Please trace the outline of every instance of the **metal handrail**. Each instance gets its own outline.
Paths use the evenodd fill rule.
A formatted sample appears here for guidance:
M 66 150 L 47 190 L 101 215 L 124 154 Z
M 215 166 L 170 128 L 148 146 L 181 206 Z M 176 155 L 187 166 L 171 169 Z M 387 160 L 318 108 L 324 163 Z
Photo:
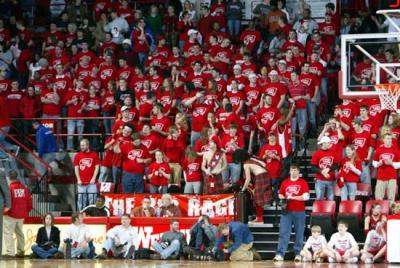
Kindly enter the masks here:
M 13 157 L 13 158 L 23 166 L 33 173 L 40 181 L 42 177 L 44 177 L 44 174 L 43 176 L 37 172 L 34 168 L 33 168 L 27 163 L 18 157 L 12 152 L 5 147 L 4 145 L 0 144 L 0 149 L 2 150 Z
M 7 132 L 0 128 L 0 130 L 5 136 L 10 138 L 13 142 L 25 150 L 30 154 L 37 160 L 46 167 L 47 170 L 52 170 L 51 166 L 46 162 L 38 156 L 31 150 L 26 146 L 20 142 L 14 137 Z M 5 149 L 6 152 L 12 156 L 17 160 L 20 160 L 16 155 L 9 151 L 10 150 Z M 34 170 L 39 176 L 37 177 L 42 177 L 41 175 Z M 3 147 L 2 149 L 4 150 Z

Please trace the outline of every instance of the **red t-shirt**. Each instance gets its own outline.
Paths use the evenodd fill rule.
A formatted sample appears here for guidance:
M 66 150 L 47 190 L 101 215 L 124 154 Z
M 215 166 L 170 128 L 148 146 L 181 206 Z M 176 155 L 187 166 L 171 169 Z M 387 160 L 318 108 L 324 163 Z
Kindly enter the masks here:
M 298 83 L 300 84 L 295 85 L 292 83 L 291 82 L 288 86 L 288 91 L 291 98 L 293 98 L 299 96 L 305 96 L 309 93 L 306 85 L 305 85 L 300 82 Z M 307 105 L 307 101 L 303 99 L 302 99 L 295 101 L 296 107 L 296 109 L 306 109 Z
M 367 157 L 368 155 L 369 148 L 372 147 L 373 141 L 369 132 L 363 130 L 360 134 L 354 131 L 351 132 L 350 136 L 350 140 L 351 144 L 355 147 L 356 151 L 357 154 L 360 159 L 364 161 Z
M 233 143 L 240 148 L 244 148 L 245 144 L 244 142 L 244 138 L 242 134 L 237 133 L 234 137 L 233 135 L 233 137 L 228 134 L 224 134 L 221 141 L 221 146 L 226 152 L 226 158 L 228 163 L 232 163 L 233 159 L 232 158 L 233 152 L 236 150 L 234 145 L 233 144 Z
M 268 132 L 270 132 L 272 126 L 280 117 L 280 112 L 277 108 L 273 107 L 262 107 L 258 112 L 256 116 L 258 121 L 264 130 L 266 135 Z
M 150 122 L 150 126 L 156 128 L 154 129 L 160 130 L 164 132 L 168 132 L 169 128 L 171 125 L 171 124 L 170 120 L 166 117 L 159 118 L 153 117 Z M 157 136 L 161 137 L 163 136 L 159 135 Z
M 305 193 L 309 193 L 309 188 L 307 183 L 305 179 L 300 178 L 296 180 L 291 180 L 289 177 L 282 182 L 279 192 L 279 193 L 287 198 L 289 196 L 295 197 L 296 196 L 301 196 Z M 287 206 L 287 210 L 290 211 L 305 211 L 305 203 L 304 201 L 294 200 L 289 200 Z
M 83 104 L 87 102 L 87 93 L 83 92 L 82 91 L 78 92 L 74 90 L 70 90 L 72 91 L 69 91 L 66 97 L 66 99 L 67 101 L 72 100 L 74 100 L 74 102 L 68 105 L 68 117 L 79 117 L 83 116 L 83 110 L 79 111 L 81 108 Z
M 197 157 L 195 160 L 191 160 L 185 159 L 182 167 L 185 173 L 187 182 L 197 182 L 202 181 L 202 171 L 201 169 L 202 159 L 201 157 Z
M 201 132 L 204 127 L 208 124 L 207 118 L 209 111 L 210 113 L 210 108 L 204 104 L 194 104 L 194 106 L 192 114 L 192 131 L 199 132 Z
M 349 182 L 356 183 L 360 181 L 360 176 L 353 172 L 346 164 L 346 162 L 350 162 L 351 160 L 347 157 L 341 161 L 341 167 L 339 171 L 339 176 L 337 177 L 343 177 L 345 182 Z M 362 171 L 362 166 L 361 161 L 360 159 L 356 159 L 353 165 L 355 166 L 355 168 L 361 171 Z
M 152 174 L 151 178 L 150 179 L 151 184 L 155 186 L 167 186 L 168 184 L 168 179 L 159 173 L 160 169 L 161 170 L 168 174 L 171 174 L 171 170 L 168 164 L 164 162 L 160 163 L 153 162 L 149 167 L 148 170 L 148 174 Z M 157 176 L 156 174 L 157 171 Z
M 241 32 L 240 39 L 243 43 L 243 44 L 247 46 L 250 51 L 254 49 L 255 45 L 260 41 L 262 40 L 262 37 L 259 31 L 251 30 L 245 30 Z
M 150 158 L 150 154 L 145 146 L 141 145 L 138 147 L 134 147 L 132 143 L 131 142 L 121 145 L 122 163 L 122 171 L 137 174 L 144 174 L 145 167 L 145 163 L 139 163 L 138 164 L 137 159 L 146 159 Z
M 383 145 L 380 145 L 375 152 L 373 159 L 374 161 L 387 160 L 392 160 L 392 162 L 400 162 L 400 154 L 398 148 L 392 145 L 389 149 Z M 379 167 L 377 169 L 377 178 L 378 180 L 387 181 L 391 179 L 397 179 L 397 170 L 391 165 L 387 165 L 384 163 Z
M 242 100 L 244 102 L 246 98 L 245 94 L 242 91 L 238 91 L 235 93 L 231 91 L 229 92 L 227 92 L 226 96 L 229 98 L 230 102 L 232 105 L 233 110 L 235 111 L 240 108 L 239 107 Z
M 49 103 L 42 103 L 42 106 L 43 114 L 50 115 L 58 115 L 60 114 L 60 110 L 61 108 L 59 104 Z M 41 97 L 48 98 L 53 98 L 54 96 L 54 91 L 46 88 L 43 88 L 42 92 L 41 90 Z
M 251 109 L 259 104 L 262 92 L 260 87 L 258 85 L 254 86 L 247 85 L 246 87 L 245 85 L 244 91 L 246 95 L 246 106 Z M 250 109 L 249 112 L 251 111 Z
M 89 184 L 94 174 L 96 165 L 100 165 L 100 160 L 98 154 L 99 153 L 89 151 L 90 152 L 80 152 L 75 156 L 73 164 L 75 166 L 79 166 L 79 173 L 82 184 Z
M 266 164 L 266 168 L 271 178 L 276 179 L 274 178 L 279 178 L 281 171 L 282 150 L 282 147 L 278 144 L 273 145 L 267 144 L 265 144 L 262 148 L 259 153 L 259 157 L 264 160 L 267 165 Z M 273 155 L 276 155 L 281 159 L 279 160 L 272 158 Z M 266 158 L 263 157 L 267 154 Z
M 158 136 L 154 134 L 151 134 L 147 136 L 141 136 L 141 143 L 147 148 L 149 152 L 151 152 L 159 148 L 160 144 L 160 140 Z
M 161 146 L 161 150 L 165 153 L 165 155 L 169 160 L 170 163 L 179 163 L 183 160 L 185 149 L 185 145 L 179 140 L 175 140 L 168 138 L 163 141 L 163 142 Z
M 272 107 L 277 107 L 282 95 L 286 95 L 287 94 L 287 90 L 285 85 L 279 82 L 274 82 L 276 83 L 270 82 L 266 84 L 264 88 L 264 92 L 272 97 Z
M 338 155 L 337 152 L 331 149 L 326 150 L 318 149 L 313 155 L 310 163 L 318 167 L 319 167 L 320 171 L 321 171 L 326 168 L 330 168 L 332 166 L 337 163 L 339 163 L 338 159 Z M 325 178 L 323 175 L 318 172 L 315 176 L 316 180 L 331 181 L 335 180 L 335 171 L 330 170 L 329 174 L 329 178 Z

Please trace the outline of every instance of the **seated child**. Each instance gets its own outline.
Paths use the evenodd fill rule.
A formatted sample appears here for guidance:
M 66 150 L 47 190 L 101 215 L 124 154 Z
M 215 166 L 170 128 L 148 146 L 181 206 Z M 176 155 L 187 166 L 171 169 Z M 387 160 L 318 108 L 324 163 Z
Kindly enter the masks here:
M 386 253 L 386 234 L 384 228 L 384 224 L 379 222 L 376 226 L 376 229 L 374 230 L 369 231 L 362 251 L 361 259 L 364 263 L 369 264 L 379 261 L 383 261 L 384 258 Z
M 327 246 L 327 242 L 325 236 L 321 234 L 321 227 L 317 225 L 315 225 L 311 227 L 311 234 L 312 234 L 308 239 L 303 249 L 300 253 L 303 262 L 310 262 L 312 261 L 321 262 L 323 261 L 323 257 L 322 250 Z
M 329 257 L 328 259 L 331 263 L 335 262 L 342 263 L 356 263 L 360 254 L 359 250 L 358 245 L 353 236 L 353 235 L 347 232 L 348 228 L 348 224 L 343 221 L 338 221 L 338 233 L 333 234 L 327 246 L 323 251 L 323 254 Z

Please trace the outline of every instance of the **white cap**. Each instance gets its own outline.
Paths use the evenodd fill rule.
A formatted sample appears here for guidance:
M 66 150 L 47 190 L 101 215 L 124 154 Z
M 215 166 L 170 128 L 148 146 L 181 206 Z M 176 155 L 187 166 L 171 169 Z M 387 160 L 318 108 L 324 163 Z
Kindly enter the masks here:
M 233 69 L 240 69 L 241 71 L 241 66 L 238 64 L 237 64 L 233 66 Z
M 331 143 L 331 139 L 327 136 L 323 136 L 318 142 L 319 145 L 325 143 Z
M 131 46 L 131 41 L 128 39 L 124 39 L 122 43 L 123 44 L 129 44 L 127 45 Z
M 188 30 L 187 34 L 190 36 L 192 34 L 197 34 L 198 32 L 198 31 L 194 29 L 189 29 L 191 30 Z
M 256 78 L 257 77 L 256 74 L 252 73 L 251 72 L 248 76 L 249 79 Z
M 121 108 L 121 112 L 124 112 L 125 110 L 129 110 L 129 107 L 127 106 L 122 106 Z
M 284 60 L 279 60 L 278 64 L 286 64 L 286 61 Z
M 275 70 L 273 70 L 269 72 L 269 75 L 278 75 L 278 72 Z

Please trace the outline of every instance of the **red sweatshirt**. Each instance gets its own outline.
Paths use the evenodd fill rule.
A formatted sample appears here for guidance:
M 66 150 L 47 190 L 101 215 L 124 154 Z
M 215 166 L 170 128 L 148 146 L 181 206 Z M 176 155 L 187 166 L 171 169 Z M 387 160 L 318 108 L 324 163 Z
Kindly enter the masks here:
M 12 217 L 13 218 L 22 219 L 28 217 L 28 215 L 32 208 L 32 199 L 28 190 L 25 186 L 18 181 L 12 181 L 9 186 L 11 195 L 11 207 L 9 211 L 8 212 L 8 216 Z

